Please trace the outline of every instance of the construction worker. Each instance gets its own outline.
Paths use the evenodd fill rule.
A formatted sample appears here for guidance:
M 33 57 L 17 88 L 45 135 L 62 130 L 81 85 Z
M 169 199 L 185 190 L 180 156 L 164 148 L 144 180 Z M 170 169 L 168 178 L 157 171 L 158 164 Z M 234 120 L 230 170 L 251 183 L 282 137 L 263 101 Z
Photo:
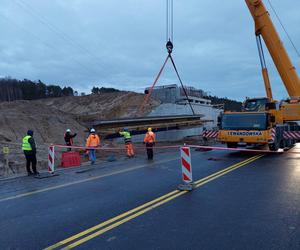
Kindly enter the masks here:
M 96 153 L 94 148 L 99 147 L 100 145 L 100 138 L 96 133 L 94 128 L 93 127 L 90 131 L 90 134 L 88 138 L 87 137 L 86 147 L 89 147 L 89 156 L 92 166 L 95 163 L 96 159 Z
M 76 137 L 77 133 L 71 134 L 71 130 L 69 129 L 67 129 L 64 135 L 64 139 L 67 146 L 72 146 L 74 142 L 73 143 L 73 138 Z M 69 151 L 71 151 L 71 148 L 66 149 Z
M 148 131 L 145 136 L 144 140 L 144 144 L 146 144 L 146 148 L 148 159 L 148 160 L 152 160 L 153 158 L 153 147 L 155 144 L 155 135 L 152 131 L 152 128 L 148 128 Z
M 132 143 L 131 139 L 131 135 L 129 131 L 128 132 L 128 128 L 124 128 L 123 131 L 121 131 L 118 133 L 124 137 L 124 140 L 127 153 L 128 158 L 134 157 L 134 152 Z
M 26 168 L 28 175 L 28 176 L 33 175 L 37 175 L 39 174 L 36 169 L 37 160 L 36 157 L 36 145 L 33 136 L 33 131 L 28 129 L 27 134 L 23 139 L 22 144 L 22 149 L 24 153 L 26 160 Z M 32 170 L 31 172 L 30 165 L 32 165 Z

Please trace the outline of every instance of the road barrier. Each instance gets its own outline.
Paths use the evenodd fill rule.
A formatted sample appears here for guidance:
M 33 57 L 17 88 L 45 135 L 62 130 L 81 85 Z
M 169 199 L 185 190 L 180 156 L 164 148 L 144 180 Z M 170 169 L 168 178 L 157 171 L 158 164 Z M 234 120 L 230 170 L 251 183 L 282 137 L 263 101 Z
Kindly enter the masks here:
M 181 154 L 182 162 L 184 162 L 191 163 L 190 159 L 191 153 L 192 148 L 196 149 L 211 150 L 215 150 L 235 152 L 263 153 L 276 154 L 282 154 L 285 150 L 281 149 L 277 151 L 263 150 L 256 149 L 238 148 L 230 148 L 211 146 L 197 145 L 193 145 L 192 144 L 183 146 L 182 145 L 164 146 L 154 146 L 153 149 L 180 149 Z M 52 175 L 55 171 L 55 155 L 56 151 L 55 148 L 66 149 L 83 150 L 96 149 L 94 150 L 115 152 L 124 151 L 125 154 L 125 147 L 105 147 L 107 146 L 91 148 L 82 146 L 69 146 L 58 144 L 52 144 L 49 146 L 48 165 L 48 170 Z M 188 183 L 190 178 L 192 184 L 192 176 L 185 172 L 186 177 L 185 178 Z M 135 146 L 135 149 L 146 149 L 146 146 Z M 286 152 L 289 153 L 294 153 L 299 154 L 299 152 Z M 185 185 L 187 183 L 183 180 Z M 187 169 L 189 168 L 184 168 Z
M 55 168 L 55 163 L 54 165 L 55 157 L 55 147 L 52 145 L 49 146 L 48 161 L 48 172 L 52 174 L 53 172 L 54 174 Z
M 275 142 L 276 134 L 276 129 L 274 128 L 272 128 L 271 133 L 271 142 L 274 143 Z
M 291 139 L 300 140 L 300 132 L 298 131 L 284 131 L 284 135 L 283 133 L 284 139 Z
M 206 138 L 217 138 L 219 134 L 219 132 L 215 130 L 204 130 L 202 134 L 203 137 Z
M 179 190 L 192 190 L 194 187 L 192 172 L 191 156 L 191 152 L 190 147 L 185 146 L 180 148 L 181 157 L 181 161 L 182 175 L 183 184 L 180 184 L 178 187 Z
M 117 152 L 124 151 L 124 155 L 126 152 L 126 148 L 124 147 L 108 147 L 104 146 L 100 147 L 95 147 L 75 146 L 70 146 L 58 144 L 52 144 L 49 146 L 48 161 L 48 172 L 52 174 L 55 172 L 55 153 L 59 152 L 54 148 L 61 149 L 69 149 L 87 151 L 91 149 L 97 150 L 98 151 L 102 151 Z M 181 145 L 174 145 L 172 146 L 156 146 L 153 148 L 158 149 L 177 149 L 181 147 Z M 148 147 L 144 146 L 136 146 L 135 149 L 145 149 Z M 75 163 L 74 168 L 76 164 Z

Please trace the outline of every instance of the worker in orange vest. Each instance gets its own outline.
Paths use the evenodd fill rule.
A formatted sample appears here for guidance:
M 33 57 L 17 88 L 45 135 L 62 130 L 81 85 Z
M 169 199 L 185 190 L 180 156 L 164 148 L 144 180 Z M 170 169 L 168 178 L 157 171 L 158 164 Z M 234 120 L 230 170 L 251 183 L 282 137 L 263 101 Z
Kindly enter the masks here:
M 89 156 L 92 166 L 95 163 L 96 159 L 96 153 L 94 148 L 99 147 L 100 145 L 100 137 L 96 134 L 95 129 L 92 128 L 90 131 L 90 134 L 88 138 L 87 137 L 86 147 L 89 147 Z
M 145 134 L 144 143 L 145 145 L 146 143 L 146 150 L 148 158 L 148 160 L 152 160 L 153 158 L 153 146 L 155 146 L 155 135 L 152 131 L 152 128 L 148 128 L 148 132 Z

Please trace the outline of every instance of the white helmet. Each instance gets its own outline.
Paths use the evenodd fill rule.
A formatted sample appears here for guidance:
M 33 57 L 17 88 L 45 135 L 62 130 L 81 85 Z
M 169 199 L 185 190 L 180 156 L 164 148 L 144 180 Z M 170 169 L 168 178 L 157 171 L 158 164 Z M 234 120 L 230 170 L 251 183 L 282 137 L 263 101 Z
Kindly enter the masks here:
M 93 128 L 89 131 L 92 133 L 96 132 L 95 131 L 95 129 Z
M 70 129 L 66 129 L 66 132 L 71 132 L 71 130 Z

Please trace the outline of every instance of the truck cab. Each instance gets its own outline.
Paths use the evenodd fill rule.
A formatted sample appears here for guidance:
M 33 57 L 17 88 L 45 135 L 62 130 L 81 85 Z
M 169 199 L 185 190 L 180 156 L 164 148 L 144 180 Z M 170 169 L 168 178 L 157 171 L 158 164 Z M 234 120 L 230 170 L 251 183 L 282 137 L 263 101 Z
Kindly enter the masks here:
M 245 111 L 241 112 L 225 112 L 220 118 L 219 129 L 219 141 L 226 143 L 229 148 L 234 148 L 238 146 L 247 146 L 255 144 L 257 145 L 268 144 L 270 141 L 272 136 L 270 131 L 272 127 L 273 122 L 271 114 L 265 111 L 260 111 L 256 112 L 252 111 Z M 261 109 L 260 102 L 256 103 L 259 105 L 254 105 L 254 102 L 249 103 L 248 108 L 255 109 Z
M 260 112 L 267 111 L 271 109 L 276 109 L 276 102 L 272 101 L 268 98 L 264 97 L 260 98 L 246 98 L 246 99 L 243 104 L 242 109 L 243 112 Z

